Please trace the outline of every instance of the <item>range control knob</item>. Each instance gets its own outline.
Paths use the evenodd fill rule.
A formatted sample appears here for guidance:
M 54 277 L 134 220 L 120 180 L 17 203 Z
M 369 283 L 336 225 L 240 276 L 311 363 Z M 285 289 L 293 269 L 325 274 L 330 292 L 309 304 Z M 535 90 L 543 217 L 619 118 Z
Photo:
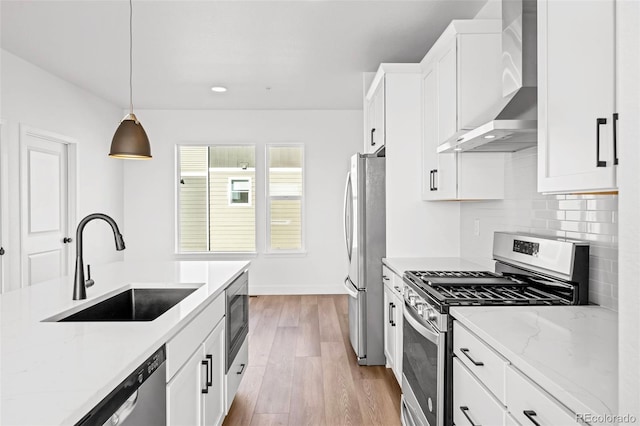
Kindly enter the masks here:
M 426 315 L 425 316 L 427 320 L 435 322 L 438 318 L 437 312 L 434 309 L 430 308 L 426 311 Z
M 416 308 L 420 316 L 423 316 L 425 311 L 425 304 L 423 303 L 416 303 Z

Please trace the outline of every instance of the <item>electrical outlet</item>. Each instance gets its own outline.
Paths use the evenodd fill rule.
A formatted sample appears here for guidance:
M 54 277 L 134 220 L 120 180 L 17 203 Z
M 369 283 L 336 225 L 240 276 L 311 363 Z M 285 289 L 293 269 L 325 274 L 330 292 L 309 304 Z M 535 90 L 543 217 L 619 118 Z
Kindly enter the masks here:
M 480 221 L 479 219 L 475 219 L 474 222 L 474 234 L 475 236 L 479 236 L 480 234 Z

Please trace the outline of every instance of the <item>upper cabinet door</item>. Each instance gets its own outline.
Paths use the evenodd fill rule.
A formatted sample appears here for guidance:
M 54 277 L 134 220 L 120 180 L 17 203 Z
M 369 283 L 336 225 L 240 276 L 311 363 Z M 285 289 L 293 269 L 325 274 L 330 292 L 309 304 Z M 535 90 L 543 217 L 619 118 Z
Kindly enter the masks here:
M 615 103 L 615 0 L 581 1 L 553 0 L 538 0 L 538 112 L 539 116 L 538 187 L 539 192 L 588 192 L 617 190 L 613 142 Z
M 438 83 L 437 86 L 437 106 L 438 128 L 438 144 L 442 143 L 454 135 L 457 130 L 457 74 L 456 45 L 455 41 L 437 62 Z
M 378 151 L 381 147 L 385 145 L 385 112 L 386 107 L 385 102 L 385 77 L 383 76 L 378 82 L 372 94 L 366 99 L 367 117 L 366 121 L 367 125 L 364 152 L 371 153 Z

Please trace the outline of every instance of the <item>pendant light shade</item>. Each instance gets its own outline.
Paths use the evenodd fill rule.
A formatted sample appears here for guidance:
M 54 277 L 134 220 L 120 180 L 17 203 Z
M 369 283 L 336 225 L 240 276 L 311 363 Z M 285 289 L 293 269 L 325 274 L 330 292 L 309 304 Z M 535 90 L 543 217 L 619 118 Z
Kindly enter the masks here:
M 150 150 L 150 144 L 146 133 L 144 129 L 133 113 L 126 116 L 121 122 L 114 135 L 111 145 L 109 156 L 111 157 L 129 159 L 148 159 L 152 158 Z
M 129 60 L 130 58 L 129 75 L 130 101 L 130 113 L 122 120 L 113 137 L 109 155 L 110 157 L 126 159 L 151 159 L 150 145 L 148 137 L 144 129 L 133 112 L 133 99 L 132 95 L 133 89 L 132 81 L 133 59 L 132 0 L 129 0 L 130 12 L 129 26 L 130 31 Z

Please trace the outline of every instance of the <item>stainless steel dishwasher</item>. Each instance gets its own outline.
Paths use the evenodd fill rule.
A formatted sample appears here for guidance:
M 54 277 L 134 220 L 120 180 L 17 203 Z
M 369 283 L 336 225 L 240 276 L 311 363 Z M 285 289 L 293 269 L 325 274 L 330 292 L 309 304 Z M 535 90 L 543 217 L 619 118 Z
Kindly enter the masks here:
M 166 351 L 164 345 L 159 349 L 137 368 L 104 399 L 76 424 L 76 426 L 87 426 L 91 425 L 102 426 L 132 426 L 165 425 L 166 421 Z

